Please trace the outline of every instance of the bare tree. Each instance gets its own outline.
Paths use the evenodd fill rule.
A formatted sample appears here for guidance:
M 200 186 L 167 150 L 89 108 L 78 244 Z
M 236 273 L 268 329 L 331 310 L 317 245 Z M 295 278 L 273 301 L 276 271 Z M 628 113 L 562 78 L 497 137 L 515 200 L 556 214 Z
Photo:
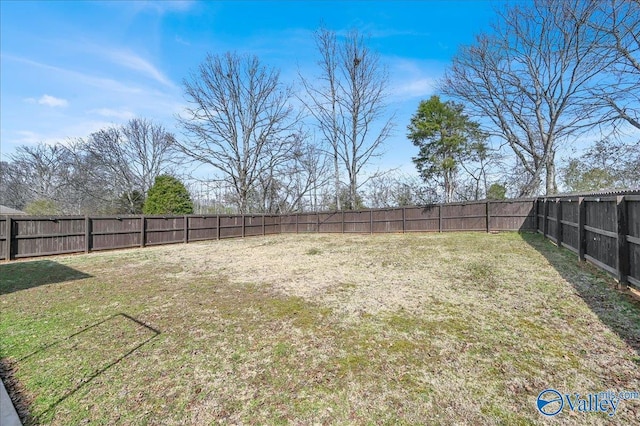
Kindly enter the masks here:
M 591 82 L 603 69 L 605 60 L 595 55 L 601 36 L 592 31 L 588 24 L 595 10 L 595 3 L 576 0 L 567 1 L 537 0 L 530 4 L 512 6 L 501 13 L 493 35 L 479 35 L 474 45 L 462 48 L 440 85 L 444 93 L 465 102 L 471 111 L 490 120 L 490 133 L 504 140 L 512 149 L 529 177 L 519 195 L 531 196 L 537 193 L 540 183 L 544 180 L 547 194 L 557 193 L 555 157 L 559 144 L 569 144 L 577 135 L 594 125 L 590 112 L 592 107 Z
M 372 208 L 380 208 L 410 206 L 430 204 L 438 201 L 438 196 L 434 187 L 428 186 L 421 178 L 389 172 L 380 174 L 374 177 L 367 182 L 365 192 L 367 204 Z
M 340 199 L 341 185 L 340 171 L 343 166 L 348 180 L 348 205 L 355 206 L 358 197 L 357 192 L 364 182 L 359 182 L 363 169 L 372 159 L 380 154 L 381 147 L 390 134 L 393 126 L 391 118 L 386 117 L 386 108 L 385 97 L 388 84 L 387 72 L 380 62 L 379 55 L 368 47 L 363 36 L 355 30 L 350 32 L 340 43 L 335 33 L 321 28 L 316 34 L 316 44 L 320 57 L 318 64 L 320 68 L 320 77 L 313 83 L 301 76 L 306 97 L 300 97 L 307 109 L 314 118 L 333 158 L 335 203 L 338 210 L 344 207 Z
M 595 54 L 608 59 L 605 78 L 597 85 L 593 89 L 594 98 L 599 101 L 606 111 L 605 122 L 620 120 L 640 129 L 640 0 L 602 0 L 597 3 L 598 9 L 589 23 L 595 34 L 600 35 L 597 39 L 599 43 Z
M 129 205 L 130 214 L 138 211 L 140 203 L 139 197 L 147 193 L 153 184 L 156 177 L 170 171 L 174 154 L 173 149 L 175 142 L 175 137 L 164 129 L 163 125 L 155 124 L 147 119 L 136 118 L 121 126 L 116 126 L 101 130 L 92 134 L 85 140 L 81 140 L 74 151 L 79 164 L 93 164 L 97 166 L 84 171 L 91 177 L 102 182 L 104 176 L 107 176 L 114 191 L 123 197 Z
M 4 168 L 3 174 L 7 173 L 9 179 L 2 185 L 13 185 L 5 189 L 11 193 L 15 193 L 17 189 L 24 191 L 20 200 L 27 208 L 29 203 L 38 202 L 44 202 L 49 203 L 49 210 L 61 211 L 59 202 L 64 199 L 68 162 L 65 157 L 66 152 L 62 146 L 40 143 L 34 146 L 21 146 L 17 148 L 14 154 L 10 156 L 11 164 Z
M 339 121 L 340 107 L 338 100 L 339 83 L 338 68 L 338 47 L 335 33 L 321 27 L 315 34 L 315 42 L 320 58 L 317 63 L 320 69 L 320 73 L 317 79 L 312 83 L 299 73 L 306 96 L 299 96 L 306 109 L 315 119 L 317 127 L 322 135 L 333 162 L 333 181 L 335 196 L 335 203 L 337 210 L 342 210 L 341 201 L 339 196 L 340 188 L 340 160 L 339 153 L 340 147 L 339 143 L 341 134 Z
M 278 71 L 263 66 L 256 56 L 241 56 L 234 53 L 228 53 L 223 56 L 209 55 L 194 73 L 184 81 L 184 87 L 189 105 L 178 119 L 189 138 L 177 145 L 181 152 L 192 161 L 209 165 L 221 172 L 227 182 L 234 188 L 239 212 L 247 212 L 249 195 L 256 190 L 259 179 L 273 168 L 290 158 L 297 132 L 296 118 L 290 105 L 291 91 L 280 83 Z

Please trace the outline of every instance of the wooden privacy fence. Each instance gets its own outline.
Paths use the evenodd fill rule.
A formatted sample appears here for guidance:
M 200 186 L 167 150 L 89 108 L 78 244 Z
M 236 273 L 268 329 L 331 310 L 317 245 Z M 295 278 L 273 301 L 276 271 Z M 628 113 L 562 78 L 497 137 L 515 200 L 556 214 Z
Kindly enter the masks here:
M 531 199 L 530 200 L 489 201 L 432 205 L 421 207 L 410 207 L 324 213 L 309 213 L 280 215 L 281 233 L 374 233 L 419 232 L 476 231 L 535 231 L 535 215 L 533 211 L 535 200 Z
M 616 277 L 622 286 L 630 284 L 640 289 L 640 195 L 627 195 L 578 197 L 557 197 L 541 198 L 536 201 L 537 230 L 558 245 L 575 252 L 581 260 L 587 260 Z
M 90 217 L 85 216 L 35 217 L 0 217 L 0 260 L 60 254 L 208 240 L 287 233 L 372 233 L 482 231 L 538 231 L 557 244 L 575 252 L 581 260 L 586 260 L 614 275 L 624 286 L 628 283 L 640 289 L 640 193 L 612 196 L 572 197 L 554 197 L 430 205 L 426 206 L 367 210 L 276 215 L 219 215 Z
M 20 216 L 16 217 L 0 217 L 0 259 L 15 259 L 50 255 L 147 246 L 195 241 L 276 234 L 280 232 L 278 215 L 188 215 L 186 216 L 117 216 L 99 217 L 77 216 L 41 217 Z
M 79 216 L 33 217 L 28 216 L 0 217 L 0 259 L 13 259 L 72 253 L 208 240 L 297 232 L 324 232 L 335 233 L 348 232 L 367 233 L 445 231 L 476 231 L 535 230 L 534 199 L 493 202 L 480 202 L 369 210 L 326 213 L 307 213 L 283 215 L 197 215 L 175 216 L 105 216 L 99 217 Z

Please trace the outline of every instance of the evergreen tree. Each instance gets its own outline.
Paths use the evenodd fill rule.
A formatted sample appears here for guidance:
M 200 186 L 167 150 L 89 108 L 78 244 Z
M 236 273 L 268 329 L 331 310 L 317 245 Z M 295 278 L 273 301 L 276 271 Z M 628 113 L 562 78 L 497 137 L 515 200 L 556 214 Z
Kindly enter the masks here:
M 411 119 L 411 123 L 408 127 L 408 137 L 419 150 L 419 154 L 412 159 L 425 182 L 435 178 L 442 181 L 445 192 L 445 202 L 452 202 L 455 189 L 458 167 L 464 161 L 470 160 L 482 151 L 487 151 L 484 142 L 486 135 L 479 130 L 479 124 L 470 120 L 463 112 L 463 105 L 448 101 L 443 103 L 438 96 L 432 96 L 429 100 L 420 102 L 418 110 Z
M 188 191 L 184 185 L 177 178 L 167 175 L 160 175 L 155 180 L 154 184 L 149 190 L 147 199 L 144 204 L 143 209 L 143 214 L 189 214 L 193 213 L 193 204 Z

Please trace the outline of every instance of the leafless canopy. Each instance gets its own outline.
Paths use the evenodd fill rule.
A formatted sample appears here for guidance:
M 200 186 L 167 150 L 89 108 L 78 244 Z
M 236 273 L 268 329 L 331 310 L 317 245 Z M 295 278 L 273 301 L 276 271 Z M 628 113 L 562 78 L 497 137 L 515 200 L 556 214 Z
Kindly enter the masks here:
M 547 195 L 557 192 L 555 164 L 556 151 L 559 144 L 567 143 L 593 125 L 593 113 L 592 90 L 595 78 L 606 65 L 606 59 L 596 54 L 603 35 L 592 31 L 588 24 L 596 10 L 595 3 L 576 0 L 566 1 L 536 0 L 532 3 L 518 4 L 503 11 L 493 35 L 480 35 L 472 46 L 464 47 L 454 59 L 441 84 L 444 93 L 465 102 L 471 111 L 490 120 L 490 132 L 504 140 L 513 150 L 528 176 L 527 182 L 519 195 L 535 195 L 540 184 L 544 179 Z
M 211 166 L 218 170 L 235 191 L 238 210 L 243 213 L 247 211 L 249 198 L 252 192 L 257 190 L 259 181 L 290 157 L 297 135 L 296 118 L 290 105 L 291 91 L 280 83 L 278 71 L 262 66 L 257 57 L 228 53 L 222 56 L 208 55 L 204 62 L 183 82 L 188 106 L 178 119 L 189 138 L 177 144 L 180 151 L 190 160 Z
M 622 121 L 640 130 L 640 0 L 602 0 L 597 3 L 597 11 L 589 24 L 594 33 L 599 34 L 597 50 L 598 55 L 607 59 L 606 75 L 599 84 L 593 87 L 594 100 L 604 107 L 606 112 L 604 122 L 615 121 Z
M 392 118 L 387 117 L 385 97 L 388 86 L 388 75 L 377 53 L 369 48 L 363 35 L 356 31 L 349 32 L 343 40 L 339 41 L 335 33 L 321 28 L 316 34 L 316 45 L 318 50 L 320 74 L 316 82 L 312 83 L 307 79 L 300 77 L 306 94 L 301 98 L 307 109 L 314 118 L 334 161 L 334 179 L 337 209 L 341 209 L 339 195 L 341 164 L 348 180 L 348 208 L 354 208 L 358 197 L 357 191 L 364 182 L 358 180 L 364 168 L 373 158 L 379 155 L 384 142 L 389 136 L 393 128 Z
M 121 126 L 115 126 L 93 133 L 85 140 L 81 140 L 76 152 L 87 157 L 82 160 L 85 165 L 93 164 L 98 167 L 87 169 L 86 173 L 107 176 L 114 190 L 125 197 L 132 208 L 136 201 L 135 197 L 146 194 L 157 176 L 170 171 L 175 136 L 165 130 L 163 126 L 144 119 L 136 118 Z

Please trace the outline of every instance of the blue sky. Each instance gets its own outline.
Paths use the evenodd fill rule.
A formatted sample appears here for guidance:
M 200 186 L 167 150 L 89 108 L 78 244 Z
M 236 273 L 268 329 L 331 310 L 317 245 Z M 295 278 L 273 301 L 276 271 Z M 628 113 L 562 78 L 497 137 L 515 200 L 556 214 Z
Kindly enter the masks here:
M 405 137 L 406 127 L 420 100 L 434 94 L 434 83 L 442 74 L 459 45 L 471 43 L 476 33 L 488 30 L 500 2 L 493 1 L 299 2 L 192 2 L 58 1 L 38 2 L 2 0 L 0 4 L 0 101 L 0 157 L 5 160 L 19 144 L 51 143 L 88 135 L 93 131 L 137 117 L 145 117 L 160 123 L 181 137 L 174 118 L 185 105 L 181 85 L 184 78 L 199 65 L 207 53 L 219 54 L 229 51 L 258 55 L 263 63 L 280 69 L 283 82 L 294 84 L 298 70 L 313 77 L 315 56 L 312 34 L 322 22 L 327 28 L 340 32 L 355 28 L 370 36 L 370 45 L 380 53 L 389 70 L 391 81 L 389 112 L 396 112 L 396 132 L 386 145 L 386 153 L 376 165 L 384 169 L 395 167 L 412 172 L 411 158 L 416 150 Z

